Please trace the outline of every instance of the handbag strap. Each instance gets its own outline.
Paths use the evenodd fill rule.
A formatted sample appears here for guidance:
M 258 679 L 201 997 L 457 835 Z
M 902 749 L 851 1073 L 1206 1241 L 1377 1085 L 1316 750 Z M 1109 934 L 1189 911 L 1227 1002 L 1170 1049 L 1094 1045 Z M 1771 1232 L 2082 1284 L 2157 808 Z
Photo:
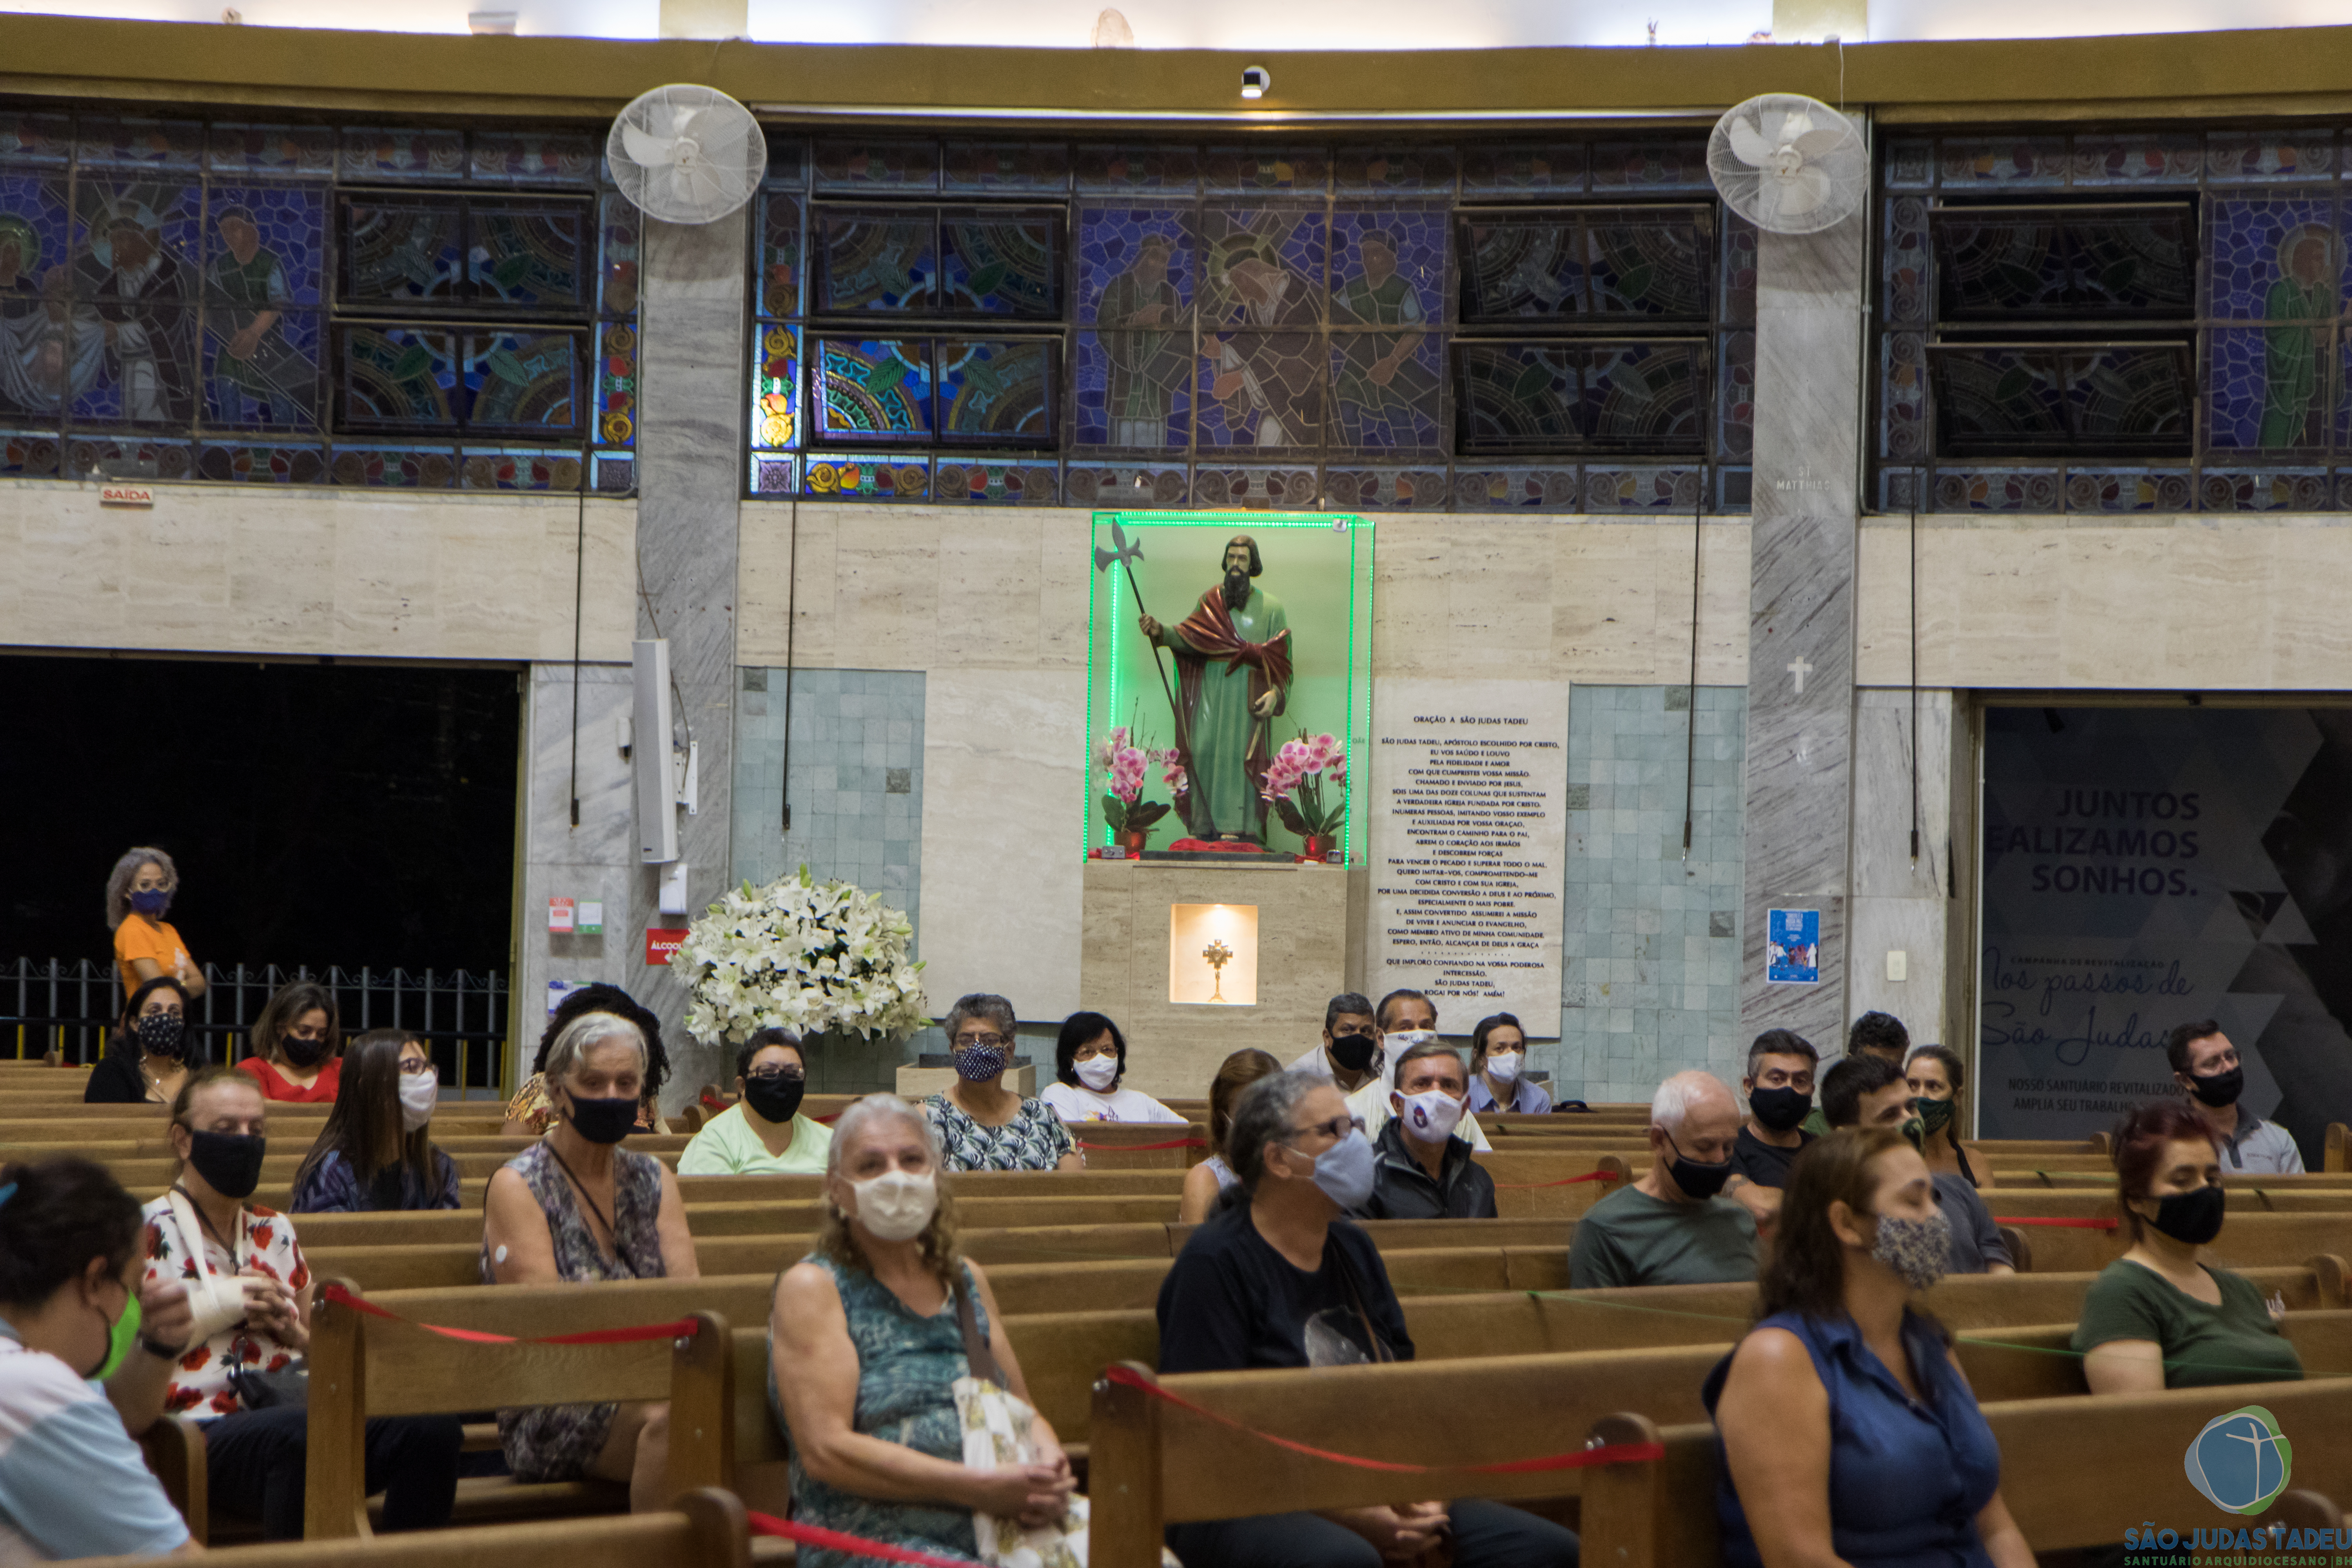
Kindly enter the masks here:
M 1380 1363 L 1394 1362 L 1394 1353 L 1379 1334 L 1370 1317 L 1351 1263 L 1343 1247 L 1337 1245 L 1335 1240 L 1332 1250 L 1333 1258 L 1338 1263 L 1341 1279 L 1355 1312 L 1362 1325 L 1374 1361 Z
M 960 1264 L 953 1289 L 960 1327 L 971 1375 L 1002 1388 L 1008 1387 L 1001 1369 L 987 1342 L 980 1334 L 975 1311 Z

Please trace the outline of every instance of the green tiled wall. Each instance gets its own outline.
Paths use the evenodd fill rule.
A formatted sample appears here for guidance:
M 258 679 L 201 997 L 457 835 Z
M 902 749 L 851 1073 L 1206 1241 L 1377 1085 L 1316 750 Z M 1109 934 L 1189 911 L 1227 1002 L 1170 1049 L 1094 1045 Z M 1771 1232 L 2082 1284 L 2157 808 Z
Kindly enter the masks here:
M 1579 686 L 1570 697 L 1561 1038 L 1535 1051 L 1553 1070 L 1555 1097 L 1614 1101 L 1648 1100 L 1661 1078 L 1686 1068 L 1712 1068 L 1736 1089 L 1744 1056 L 1738 1015 L 1745 692 L 1743 688 L 1697 689 L 1693 837 L 1686 859 L 1683 847 L 1685 763 L 1691 708 L 1689 688 Z

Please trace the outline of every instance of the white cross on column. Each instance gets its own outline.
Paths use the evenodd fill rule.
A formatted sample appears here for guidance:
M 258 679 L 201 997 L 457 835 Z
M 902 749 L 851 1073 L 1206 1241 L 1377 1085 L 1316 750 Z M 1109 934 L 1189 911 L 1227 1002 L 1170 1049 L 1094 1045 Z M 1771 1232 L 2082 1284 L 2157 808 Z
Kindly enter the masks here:
M 1805 678 L 1815 668 L 1801 657 L 1785 667 L 1794 678 L 1795 694 L 1801 695 L 1804 689 Z

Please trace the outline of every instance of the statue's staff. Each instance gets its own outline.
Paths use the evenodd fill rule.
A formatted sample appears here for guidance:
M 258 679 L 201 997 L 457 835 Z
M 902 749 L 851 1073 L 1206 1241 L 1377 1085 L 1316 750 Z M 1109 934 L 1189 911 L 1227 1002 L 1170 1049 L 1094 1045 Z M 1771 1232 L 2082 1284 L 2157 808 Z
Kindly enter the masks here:
M 1143 559 L 1139 541 L 1129 542 L 1116 519 L 1110 523 L 1114 548 L 1107 550 L 1097 545 L 1093 553 L 1097 570 L 1109 570 L 1123 563 L 1129 566 L 1125 575 L 1134 595 L 1139 615 L 1148 618 L 1150 613 L 1142 602 L 1131 564 Z M 1150 638 L 1155 662 L 1173 715 L 1179 750 L 1189 771 L 1193 760 L 1185 713 L 1171 684 L 1158 639 Z

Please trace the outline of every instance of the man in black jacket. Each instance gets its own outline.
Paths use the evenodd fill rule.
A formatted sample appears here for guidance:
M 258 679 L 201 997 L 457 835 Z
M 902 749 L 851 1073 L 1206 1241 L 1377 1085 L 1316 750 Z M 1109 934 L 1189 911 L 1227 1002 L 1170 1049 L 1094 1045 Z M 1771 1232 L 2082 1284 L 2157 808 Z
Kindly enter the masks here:
M 1454 1131 L 1465 1112 L 1468 1085 L 1467 1068 L 1454 1047 L 1430 1039 L 1407 1047 L 1394 1063 L 1390 1117 L 1373 1145 L 1377 1158 L 1374 1191 L 1360 1215 L 1370 1218 L 1494 1218 L 1497 1215 L 1493 1177 L 1474 1161 L 1471 1144 Z

